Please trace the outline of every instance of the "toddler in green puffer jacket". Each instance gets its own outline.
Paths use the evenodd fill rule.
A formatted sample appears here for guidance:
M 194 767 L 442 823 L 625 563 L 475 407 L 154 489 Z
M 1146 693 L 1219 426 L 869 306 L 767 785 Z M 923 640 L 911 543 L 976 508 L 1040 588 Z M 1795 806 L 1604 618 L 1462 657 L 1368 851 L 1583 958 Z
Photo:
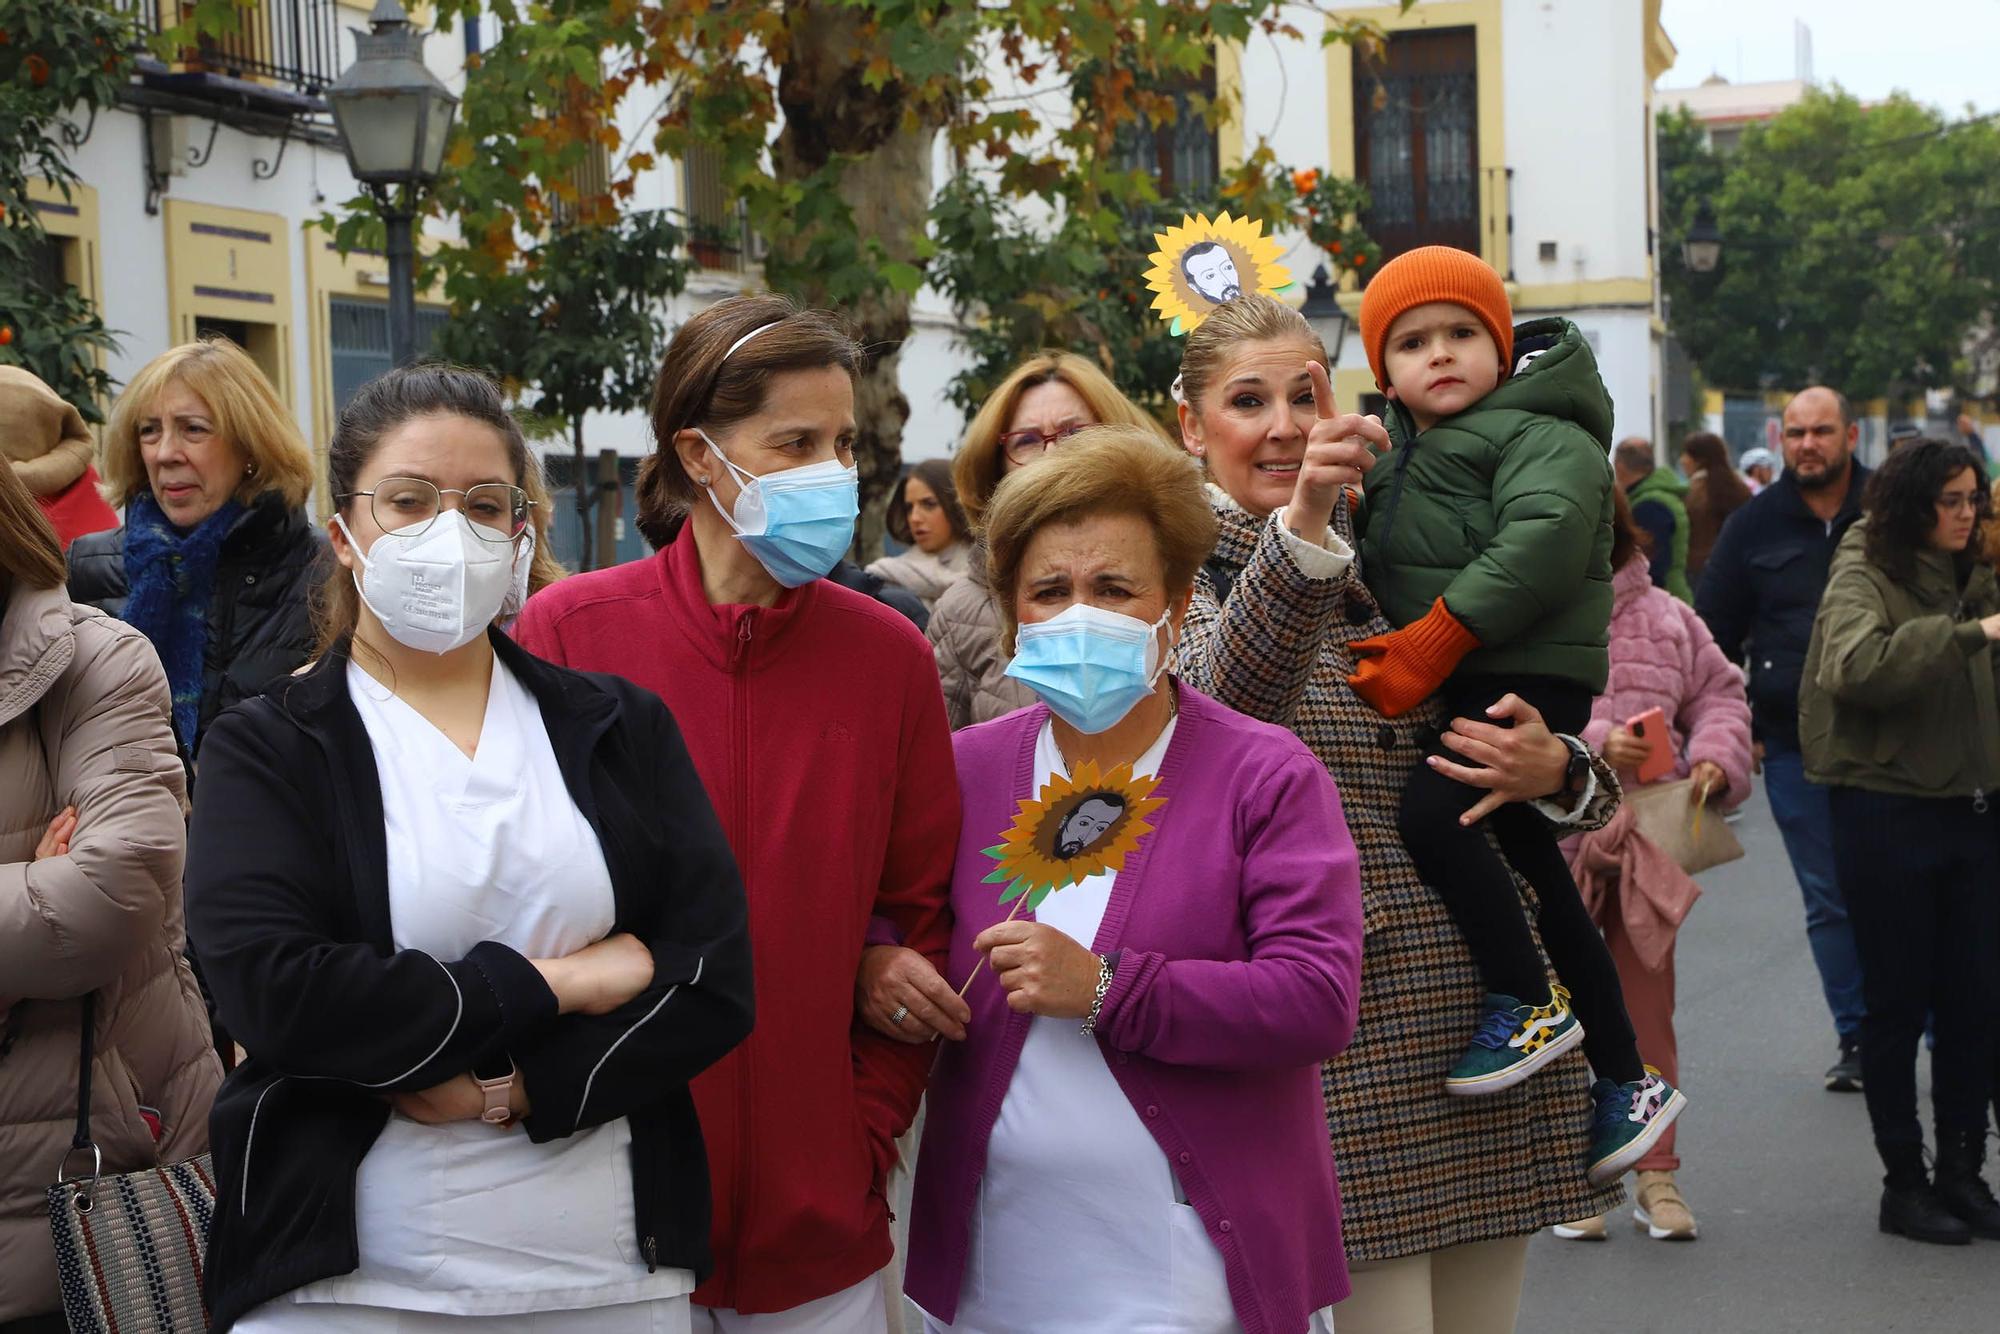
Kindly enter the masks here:
M 1608 456 L 1612 408 L 1582 334 L 1566 319 L 1544 319 L 1516 327 L 1499 275 L 1472 254 L 1434 245 L 1400 255 L 1376 274 L 1363 295 L 1360 322 L 1371 366 L 1391 403 L 1392 454 L 1374 471 L 1362 519 L 1361 572 L 1396 631 L 1355 643 L 1354 690 L 1388 717 L 1405 713 L 1442 688 L 1448 716 L 1506 718 L 1506 697 L 1518 697 L 1559 734 L 1581 732 L 1608 671 L 1614 478 Z M 1527 806 L 1503 806 L 1486 818 L 1495 838 L 1464 818 L 1481 793 L 1431 767 L 1449 754 L 1439 738 L 1413 769 L 1399 812 L 1399 831 L 1426 884 L 1436 889 L 1465 937 L 1486 988 L 1480 1025 L 1445 1083 L 1450 1093 L 1476 1097 L 1514 1086 L 1582 1042 L 1596 1074 L 1596 1117 L 1587 1172 L 1594 1183 L 1614 1179 L 1643 1157 L 1685 1105 L 1685 1098 L 1640 1059 L 1613 961 L 1582 901 L 1549 823 Z M 1561 981 L 1550 985 L 1517 889 L 1516 872 L 1536 890 L 1542 943 Z

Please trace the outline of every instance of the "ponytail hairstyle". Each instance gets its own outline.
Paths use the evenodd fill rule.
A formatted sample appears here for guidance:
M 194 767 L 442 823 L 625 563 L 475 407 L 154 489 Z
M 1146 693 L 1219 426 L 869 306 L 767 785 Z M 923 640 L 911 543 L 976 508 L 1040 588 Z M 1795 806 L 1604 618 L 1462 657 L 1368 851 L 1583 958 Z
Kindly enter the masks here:
M 696 426 L 720 431 L 761 411 L 772 376 L 786 372 L 840 367 L 852 380 L 860 375 L 863 350 L 835 315 L 805 308 L 783 295 L 728 297 L 691 318 L 676 331 L 665 350 L 649 410 L 656 444 L 639 468 L 635 489 L 638 528 L 655 550 L 670 544 L 700 492 L 681 464 L 673 442 L 681 431 Z
M 357 501 L 351 498 L 366 464 L 389 434 L 411 420 L 429 417 L 461 417 L 490 427 L 502 438 L 515 478 L 531 502 L 529 515 L 536 542 L 527 584 L 530 596 L 566 574 L 550 550 L 546 531 L 551 517 L 550 497 L 538 458 L 533 454 L 496 381 L 481 372 L 449 365 L 425 364 L 395 369 L 361 386 L 340 414 L 328 453 L 327 487 L 339 514 L 349 515 Z M 339 639 L 352 635 L 358 622 L 359 600 L 351 571 L 335 562 L 315 601 L 314 614 L 321 656 Z

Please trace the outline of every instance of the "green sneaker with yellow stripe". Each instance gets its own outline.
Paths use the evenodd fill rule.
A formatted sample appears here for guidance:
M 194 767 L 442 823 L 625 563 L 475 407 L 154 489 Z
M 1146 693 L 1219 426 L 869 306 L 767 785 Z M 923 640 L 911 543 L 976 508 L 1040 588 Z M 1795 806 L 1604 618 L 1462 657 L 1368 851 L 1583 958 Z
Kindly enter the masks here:
M 1529 1005 L 1512 996 L 1489 992 L 1484 999 L 1484 1015 L 1469 1047 L 1446 1077 L 1447 1093 L 1461 1096 L 1481 1096 L 1496 1093 L 1517 1085 L 1581 1042 L 1585 1032 L 1571 1009 L 1569 992 L 1561 986 L 1553 986 L 1546 1004 Z

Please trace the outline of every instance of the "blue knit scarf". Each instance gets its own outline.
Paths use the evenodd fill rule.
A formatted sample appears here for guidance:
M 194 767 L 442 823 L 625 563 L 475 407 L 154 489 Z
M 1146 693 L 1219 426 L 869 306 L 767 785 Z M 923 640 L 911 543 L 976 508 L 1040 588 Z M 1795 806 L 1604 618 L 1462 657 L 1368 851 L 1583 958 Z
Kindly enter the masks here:
M 123 618 L 152 642 L 162 661 L 171 690 L 173 723 L 183 747 L 193 747 L 204 681 L 204 663 L 208 629 L 208 608 L 223 542 L 244 511 L 234 499 L 185 533 L 170 523 L 149 491 L 141 491 L 128 502 L 124 543 L 125 566 L 129 589 Z

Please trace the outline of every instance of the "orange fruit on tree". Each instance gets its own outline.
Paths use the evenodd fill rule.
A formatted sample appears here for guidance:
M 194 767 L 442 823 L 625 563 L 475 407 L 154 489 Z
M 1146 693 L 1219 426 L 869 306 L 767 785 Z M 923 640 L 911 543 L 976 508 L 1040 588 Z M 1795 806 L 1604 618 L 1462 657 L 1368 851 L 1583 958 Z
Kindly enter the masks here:
M 14 340 L 14 330 L 8 326 L 0 326 L 0 346 L 5 346 L 10 345 Z

